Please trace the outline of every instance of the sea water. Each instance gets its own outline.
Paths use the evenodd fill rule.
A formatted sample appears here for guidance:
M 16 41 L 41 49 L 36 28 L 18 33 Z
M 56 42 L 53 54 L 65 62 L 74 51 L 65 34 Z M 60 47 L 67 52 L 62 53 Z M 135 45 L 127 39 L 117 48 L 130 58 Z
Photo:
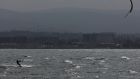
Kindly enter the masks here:
M 139 79 L 140 77 L 140 50 L 138 49 L 0 49 L 0 79 Z M 19 59 L 23 60 L 21 63 L 22 67 L 18 67 L 17 63 L 16 65 L 16 60 L 17 60 Z

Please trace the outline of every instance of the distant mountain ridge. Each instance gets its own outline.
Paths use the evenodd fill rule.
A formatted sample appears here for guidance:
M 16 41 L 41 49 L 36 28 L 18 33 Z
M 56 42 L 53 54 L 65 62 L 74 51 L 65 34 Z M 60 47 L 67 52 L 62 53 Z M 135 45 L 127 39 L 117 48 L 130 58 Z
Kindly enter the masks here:
M 140 21 L 140 16 L 138 15 L 131 14 L 128 18 L 124 18 L 125 12 L 127 11 L 105 11 L 90 9 L 72 8 L 64 8 L 60 9 L 57 9 L 47 10 L 32 12 L 27 12 L 21 13 L 23 12 L 18 12 L 2 9 L 0 9 L 0 31 L 17 30 L 37 31 L 56 32 L 126 32 L 124 33 L 131 32 L 136 32 L 140 33 L 139 28 L 140 30 L 140 24 L 139 19 Z

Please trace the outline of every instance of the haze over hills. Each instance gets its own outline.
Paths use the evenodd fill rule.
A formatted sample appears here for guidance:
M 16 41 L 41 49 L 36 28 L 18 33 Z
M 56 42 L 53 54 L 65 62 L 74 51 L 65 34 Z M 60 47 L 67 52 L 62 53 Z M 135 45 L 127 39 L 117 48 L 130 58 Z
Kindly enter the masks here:
M 0 9 L 0 31 L 18 30 L 37 31 L 56 32 L 114 32 L 139 33 L 140 25 L 140 21 L 139 23 L 140 17 L 137 12 L 137 15 L 133 14 L 126 18 L 124 18 L 125 14 L 128 11 L 103 11 L 91 9 L 72 8 L 61 8 L 59 9 L 45 10 L 33 12 L 18 12 L 2 9 Z

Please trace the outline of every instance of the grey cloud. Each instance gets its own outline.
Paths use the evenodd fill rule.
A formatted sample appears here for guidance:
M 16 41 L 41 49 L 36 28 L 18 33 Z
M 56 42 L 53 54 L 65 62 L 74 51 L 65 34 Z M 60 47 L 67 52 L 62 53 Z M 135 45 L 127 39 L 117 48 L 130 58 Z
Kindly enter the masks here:
M 129 0 L 0 0 L 0 8 L 3 8 L 15 10 L 25 11 L 36 10 L 48 9 L 52 8 L 71 7 L 88 8 L 101 9 L 128 9 L 129 7 Z M 140 5 L 138 4 L 140 4 L 140 0 L 136 0 L 134 1 L 135 9 L 139 9 Z

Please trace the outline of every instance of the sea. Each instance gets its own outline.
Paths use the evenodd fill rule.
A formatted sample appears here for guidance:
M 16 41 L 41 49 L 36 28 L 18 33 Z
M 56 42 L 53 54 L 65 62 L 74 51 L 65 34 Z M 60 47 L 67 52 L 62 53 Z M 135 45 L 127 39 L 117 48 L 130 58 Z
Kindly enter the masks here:
M 0 49 L 0 79 L 140 79 L 140 49 Z M 22 60 L 20 63 L 22 67 L 19 67 L 16 61 L 18 60 Z

